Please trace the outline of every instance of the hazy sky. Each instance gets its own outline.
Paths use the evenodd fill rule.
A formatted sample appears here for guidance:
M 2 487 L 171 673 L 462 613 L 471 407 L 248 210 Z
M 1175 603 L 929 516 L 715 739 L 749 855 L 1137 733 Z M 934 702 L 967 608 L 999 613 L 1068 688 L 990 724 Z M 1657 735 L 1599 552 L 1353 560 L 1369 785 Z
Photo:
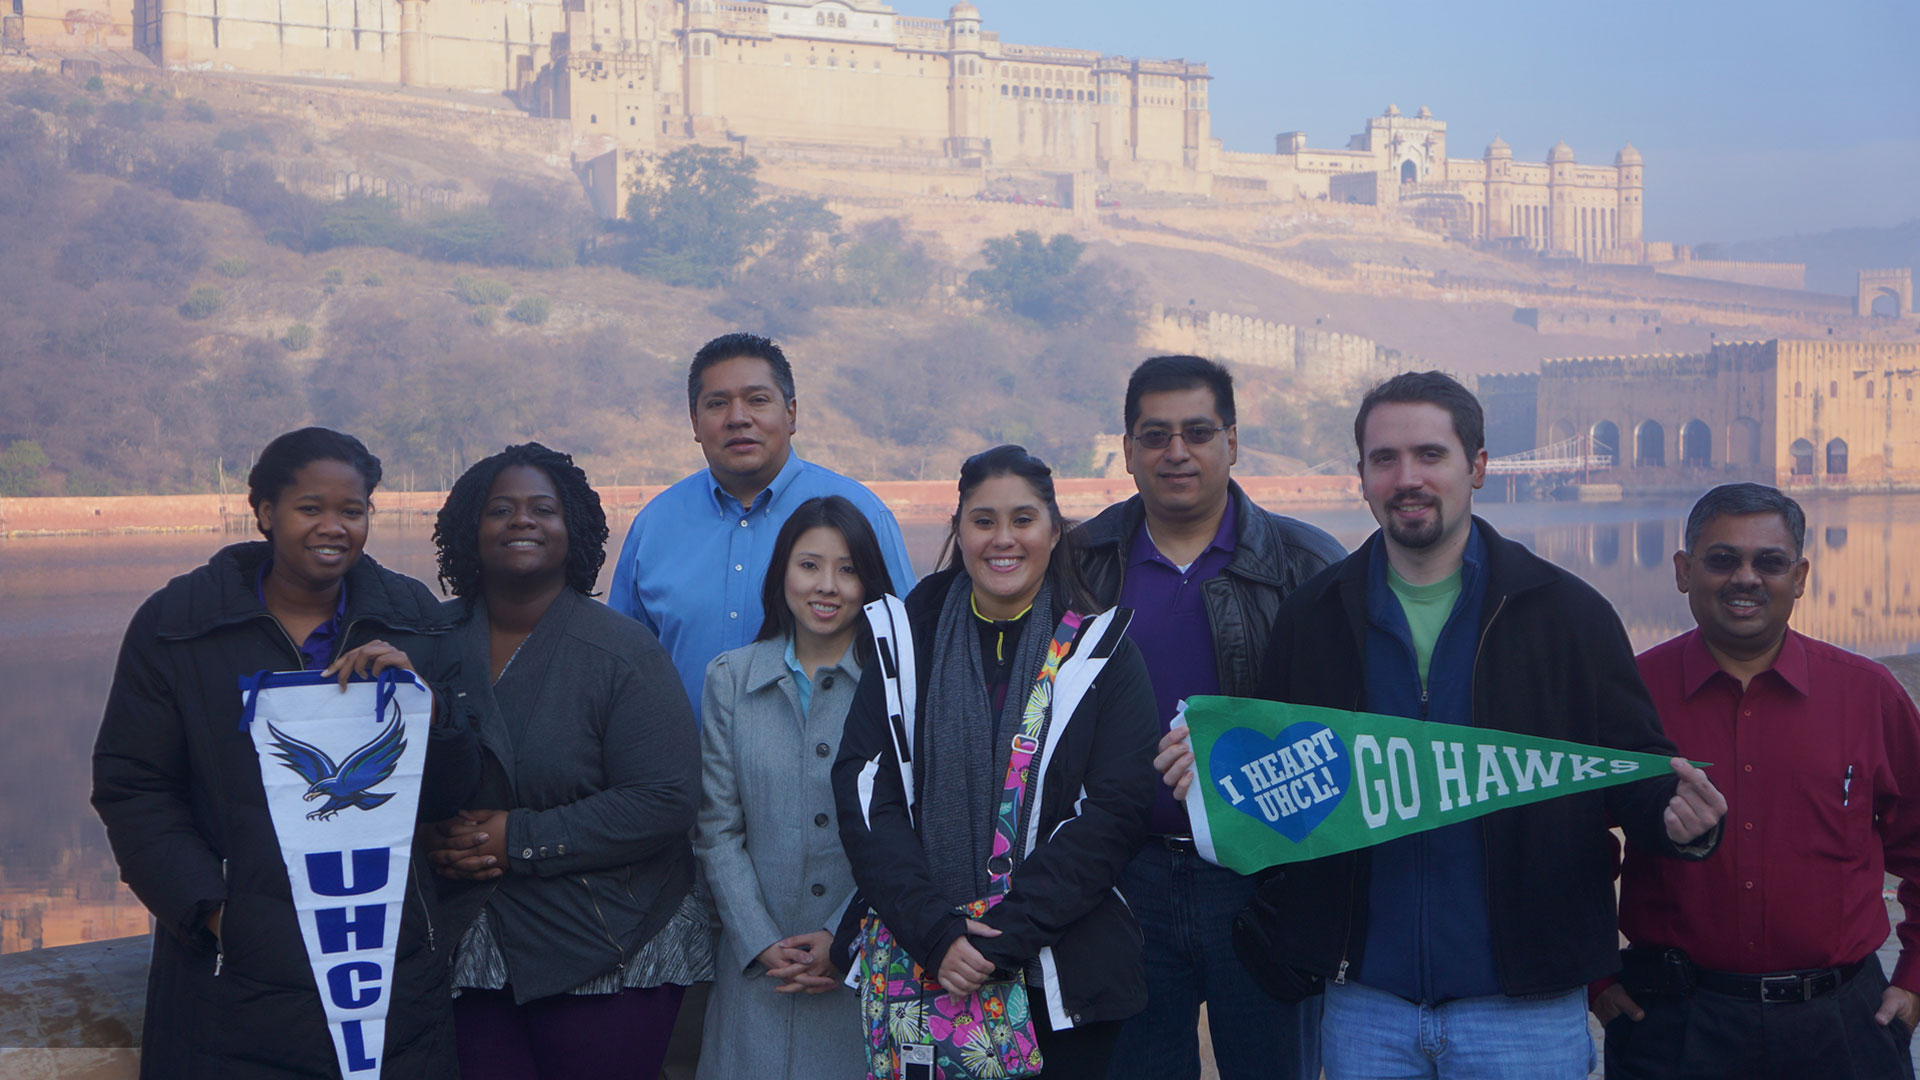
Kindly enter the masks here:
M 1410 114 L 1423 104 L 1448 123 L 1450 155 L 1478 157 L 1495 133 L 1508 140 L 1519 159 L 1539 161 L 1558 138 L 1567 141 L 1581 162 L 1606 163 L 1629 140 L 1646 156 L 1646 236 L 1687 242 L 1752 239 L 1840 227 L 1896 224 L 1920 216 L 1920 3 L 1915 0 L 1606 0 L 1469 0 L 1353 3 L 1204 0 L 1153 4 L 1127 0 L 976 0 L 986 28 L 1013 42 L 1091 48 L 1118 54 L 1203 60 L 1211 64 L 1213 131 L 1229 149 L 1271 152 L 1277 131 L 1304 130 L 1311 146 L 1337 148 L 1391 101 Z M 952 0 L 892 0 L 900 14 L 943 18 Z

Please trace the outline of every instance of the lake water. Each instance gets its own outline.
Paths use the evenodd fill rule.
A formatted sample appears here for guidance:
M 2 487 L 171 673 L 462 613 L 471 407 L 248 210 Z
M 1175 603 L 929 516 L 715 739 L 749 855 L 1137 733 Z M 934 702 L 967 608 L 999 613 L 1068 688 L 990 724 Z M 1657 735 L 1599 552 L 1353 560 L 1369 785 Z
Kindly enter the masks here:
M 228 538 L 203 533 L 0 541 L 0 791 L 0 938 L 0 953 L 137 934 L 148 930 L 147 913 L 122 886 L 100 825 L 87 803 L 90 752 L 124 624 L 140 601 L 169 578 L 201 563 Z M 1796 628 L 1873 657 L 1918 650 L 1920 613 L 1912 582 L 1920 557 L 1920 496 L 1861 497 L 1809 502 L 1808 552 L 1813 568 L 1807 595 L 1795 611 Z M 1479 509 L 1498 529 L 1592 582 L 1619 610 L 1637 649 L 1644 649 L 1691 626 L 1684 600 L 1674 589 L 1671 561 L 1688 504 L 1680 501 L 1634 501 L 1610 504 L 1484 504 Z M 430 582 L 434 569 L 429 529 L 422 518 L 377 523 L 367 550 L 386 565 Z M 1374 529 L 1363 505 L 1298 512 L 1352 546 Z M 908 523 L 904 528 L 917 569 L 930 569 L 945 533 L 944 524 Z M 625 523 L 609 542 L 617 553 Z

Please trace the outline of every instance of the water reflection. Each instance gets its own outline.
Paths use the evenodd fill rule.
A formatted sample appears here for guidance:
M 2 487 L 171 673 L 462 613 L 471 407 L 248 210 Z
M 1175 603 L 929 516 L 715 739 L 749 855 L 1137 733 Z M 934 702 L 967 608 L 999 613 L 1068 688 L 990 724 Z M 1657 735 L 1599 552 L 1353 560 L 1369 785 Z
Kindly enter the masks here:
M 144 910 L 121 885 L 101 828 L 87 803 L 91 749 L 121 632 L 139 602 L 170 577 L 203 562 L 224 539 L 210 534 L 0 541 L 0 724 L 7 750 L 0 758 L 0 907 L 0 952 L 138 934 L 148 928 Z M 1909 652 L 1920 639 L 1920 612 L 1911 581 L 1920 547 L 1920 496 L 1842 498 L 1808 504 L 1811 583 L 1794 619 L 1798 629 L 1868 655 Z M 1481 508 L 1501 531 L 1586 578 L 1619 609 L 1635 648 L 1644 649 L 1691 626 L 1683 597 L 1674 588 L 1671 564 L 1688 504 L 1675 500 L 1614 504 L 1490 504 Z M 377 523 L 367 550 L 386 565 L 430 582 L 435 571 L 429 530 L 420 519 Z M 1374 529 L 1363 506 L 1303 512 L 1351 548 Z M 945 524 L 908 523 L 904 528 L 916 568 L 931 569 Z M 615 551 L 623 539 L 624 521 L 609 542 Z

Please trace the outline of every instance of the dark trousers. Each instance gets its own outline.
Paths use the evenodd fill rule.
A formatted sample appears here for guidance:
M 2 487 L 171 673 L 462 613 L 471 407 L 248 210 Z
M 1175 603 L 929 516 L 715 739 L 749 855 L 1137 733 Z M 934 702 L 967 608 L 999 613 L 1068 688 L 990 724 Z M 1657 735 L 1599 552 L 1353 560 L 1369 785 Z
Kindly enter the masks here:
M 1912 1034 L 1897 1019 L 1884 1027 L 1874 1020 L 1887 981 L 1877 960 L 1870 960 L 1854 978 L 1831 994 L 1810 1001 L 1766 1004 L 1702 990 L 1676 994 L 1626 987 L 1647 1016 L 1638 1023 L 1623 1014 L 1606 1026 L 1605 1075 L 1610 1080 L 1910 1080 L 1914 1075 L 1908 1044 Z
M 659 1071 L 684 988 L 668 985 L 644 989 L 628 989 L 612 994 L 549 996 L 516 1006 L 510 991 L 466 990 L 453 1002 L 462 1080 L 567 1080 L 590 1077 L 600 1080 L 654 1080 Z
M 1028 989 L 1029 1008 L 1044 1066 L 1037 1080 L 1106 1080 L 1121 1025 L 1116 1021 L 1080 1025 L 1061 1031 L 1054 1031 L 1044 994 L 1038 987 L 1030 985 Z
M 1321 1073 L 1320 1030 L 1322 999 L 1318 994 L 1298 1003 L 1282 1003 L 1261 991 L 1238 960 L 1232 945 L 1232 921 L 1254 895 L 1254 880 L 1209 863 L 1191 851 L 1171 849 L 1159 840 L 1151 840 L 1122 873 L 1121 890 L 1142 928 L 1149 999 L 1145 1012 L 1123 1022 L 1112 1078 L 1152 1077 L 1156 1080 L 1200 1080 L 1198 1027 L 1200 1005 L 1205 1002 L 1214 1058 L 1221 1080 L 1317 1080 Z

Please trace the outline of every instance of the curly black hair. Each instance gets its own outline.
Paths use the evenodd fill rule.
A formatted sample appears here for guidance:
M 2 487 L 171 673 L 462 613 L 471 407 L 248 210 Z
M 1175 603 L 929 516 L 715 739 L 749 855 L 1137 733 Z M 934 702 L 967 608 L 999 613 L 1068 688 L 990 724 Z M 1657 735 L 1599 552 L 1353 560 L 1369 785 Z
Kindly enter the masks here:
M 482 512 L 498 474 L 508 467 L 526 465 L 545 471 L 559 493 L 569 546 L 565 565 L 567 585 L 584 595 L 594 595 L 594 587 L 605 558 L 609 529 L 600 498 L 571 456 L 534 442 L 512 446 L 473 465 L 454 484 L 436 518 L 433 540 L 438 550 L 438 576 L 443 588 L 456 597 L 476 596 L 481 590 L 482 570 L 479 556 L 478 529 Z

